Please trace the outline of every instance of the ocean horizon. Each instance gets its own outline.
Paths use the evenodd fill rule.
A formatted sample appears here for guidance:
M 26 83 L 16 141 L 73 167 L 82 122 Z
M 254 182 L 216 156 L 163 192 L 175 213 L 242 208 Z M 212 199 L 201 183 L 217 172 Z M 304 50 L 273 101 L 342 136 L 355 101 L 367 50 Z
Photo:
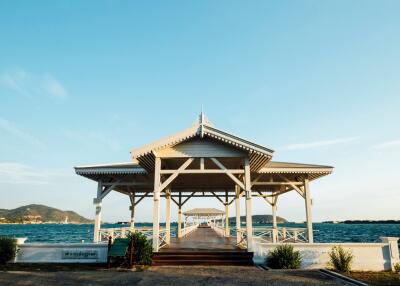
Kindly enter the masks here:
M 8 236 L 18 238 L 27 237 L 26 243 L 82 243 L 91 243 L 93 238 L 93 224 L 0 224 L 0 236 Z M 363 243 L 374 242 L 379 242 L 381 236 L 387 236 L 400 237 L 400 224 L 355 224 L 333 223 L 314 223 L 314 242 L 328 243 L 337 242 L 359 242 Z M 305 224 L 297 223 L 283 223 L 278 225 L 280 227 L 305 227 Z M 102 228 L 122 227 L 127 225 L 121 224 L 103 224 Z M 152 223 L 136 223 L 135 227 L 152 227 Z M 272 227 L 272 224 L 254 224 L 254 227 Z M 177 226 L 177 223 L 171 223 L 171 231 L 173 235 Z M 230 228 L 234 228 L 233 224 Z M 165 224 L 159 224 L 162 226 Z

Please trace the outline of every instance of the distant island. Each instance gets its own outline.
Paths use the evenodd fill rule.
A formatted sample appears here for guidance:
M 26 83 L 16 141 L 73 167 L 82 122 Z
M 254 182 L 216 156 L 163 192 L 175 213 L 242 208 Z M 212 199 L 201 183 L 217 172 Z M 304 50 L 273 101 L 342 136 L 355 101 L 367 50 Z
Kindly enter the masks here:
M 0 209 L 0 223 L 4 224 L 7 223 L 33 224 L 48 223 L 73 223 L 77 224 L 84 223 L 90 223 L 94 221 L 88 219 L 81 216 L 75 212 L 71 211 L 65 211 L 43 205 L 33 204 L 23 206 L 13 209 Z
M 400 220 L 346 220 L 344 221 L 325 221 L 321 223 L 333 224 L 332 223 L 338 224 L 336 223 L 347 224 L 400 224 Z
M 252 216 L 253 222 L 253 224 L 271 224 L 273 219 L 272 215 L 254 215 Z M 286 223 L 289 222 L 285 219 L 279 216 L 277 216 L 277 223 Z M 236 217 L 229 217 L 229 222 L 230 224 L 234 224 L 236 221 Z M 241 222 L 245 222 L 246 220 L 246 216 L 241 216 L 240 218 Z

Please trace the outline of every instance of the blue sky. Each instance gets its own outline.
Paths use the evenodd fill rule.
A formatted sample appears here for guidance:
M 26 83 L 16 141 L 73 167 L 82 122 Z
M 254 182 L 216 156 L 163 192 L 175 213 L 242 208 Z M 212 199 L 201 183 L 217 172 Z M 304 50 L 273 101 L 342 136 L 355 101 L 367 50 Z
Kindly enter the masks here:
M 129 161 L 129 150 L 190 126 L 203 106 L 207 117 L 217 127 L 276 150 L 274 160 L 334 165 L 335 173 L 311 184 L 314 202 L 313 216 L 316 221 L 342 219 L 399 219 L 400 184 L 397 180 L 400 160 L 400 32 L 399 1 L 102 1 L 1 1 L 0 9 L 0 208 L 11 208 L 30 203 L 41 203 L 64 209 L 71 209 L 89 217 L 95 216 L 92 201 L 97 185 L 74 174 L 72 167 L 79 164 L 121 162 Z M 109 221 L 128 219 L 128 197 L 114 194 L 106 198 L 104 205 L 104 219 Z M 304 203 L 297 194 L 289 194 L 281 197 L 278 214 L 295 221 L 304 221 Z M 151 220 L 151 199 L 138 206 L 137 220 Z M 261 214 L 272 211 L 264 202 L 255 200 L 253 212 Z M 188 202 L 187 208 L 204 205 L 205 201 Z

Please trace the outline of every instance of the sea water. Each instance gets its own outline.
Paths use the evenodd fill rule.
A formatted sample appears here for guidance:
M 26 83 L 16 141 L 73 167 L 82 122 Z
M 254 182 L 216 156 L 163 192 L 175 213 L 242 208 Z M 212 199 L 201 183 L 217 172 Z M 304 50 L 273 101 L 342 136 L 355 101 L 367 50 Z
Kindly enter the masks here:
M 29 225 L 13 224 L 0 224 L 0 236 L 3 235 L 14 237 L 24 237 L 28 238 L 27 243 L 31 242 L 38 243 L 70 243 L 91 242 L 93 237 L 93 224 L 33 224 Z M 343 224 L 313 223 L 314 233 L 314 242 L 379 242 L 381 236 L 389 236 L 400 237 L 400 224 Z M 289 223 L 277 225 L 280 227 L 295 227 L 304 228 L 306 224 L 298 224 Z M 103 224 L 102 228 L 121 227 L 128 225 L 110 224 Z M 136 223 L 135 227 L 147 227 L 151 228 L 152 224 L 146 224 Z M 176 223 L 171 223 L 172 236 L 176 228 Z M 270 223 L 265 225 L 254 225 L 254 227 L 271 227 Z

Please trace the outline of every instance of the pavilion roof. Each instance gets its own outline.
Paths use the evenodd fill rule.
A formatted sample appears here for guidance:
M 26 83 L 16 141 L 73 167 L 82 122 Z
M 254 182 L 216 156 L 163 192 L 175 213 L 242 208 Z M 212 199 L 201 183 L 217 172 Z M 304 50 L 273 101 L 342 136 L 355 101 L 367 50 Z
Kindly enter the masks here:
M 330 166 L 311 164 L 298 163 L 284 162 L 269 161 L 258 173 L 263 174 L 307 174 L 310 180 L 314 180 L 323 176 L 328 175 L 332 173 L 334 168 Z
M 214 127 L 205 119 L 202 113 L 198 122 L 197 122 L 191 127 L 182 131 L 149 144 L 143 146 L 139 148 L 135 148 L 131 150 L 131 155 L 134 162 L 138 163 L 145 168 L 149 170 L 154 169 L 154 165 L 155 153 L 160 150 L 169 147 L 171 147 L 195 137 L 205 138 L 210 138 L 242 150 L 249 153 L 250 162 L 250 166 L 253 171 L 256 171 L 262 168 L 272 157 L 274 151 L 268 148 L 249 141 L 229 133 L 225 132 Z
M 225 214 L 225 212 L 217 209 L 215 208 L 195 208 L 193 209 L 192 209 L 183 213 L 186 216 L 196 216 L 205 215 L 203 216 L 212 215 L 220 215 Z
M 130 162 L 124 163 L 101 164 L 90 165 L 86 165 L 78 166 L 74 167 L 77 174 L 85 176 L 86 175 L 98 175 L 105 174 L 109 175 L 116 174 L 143 174 L 148 172 L 136 163 Z

